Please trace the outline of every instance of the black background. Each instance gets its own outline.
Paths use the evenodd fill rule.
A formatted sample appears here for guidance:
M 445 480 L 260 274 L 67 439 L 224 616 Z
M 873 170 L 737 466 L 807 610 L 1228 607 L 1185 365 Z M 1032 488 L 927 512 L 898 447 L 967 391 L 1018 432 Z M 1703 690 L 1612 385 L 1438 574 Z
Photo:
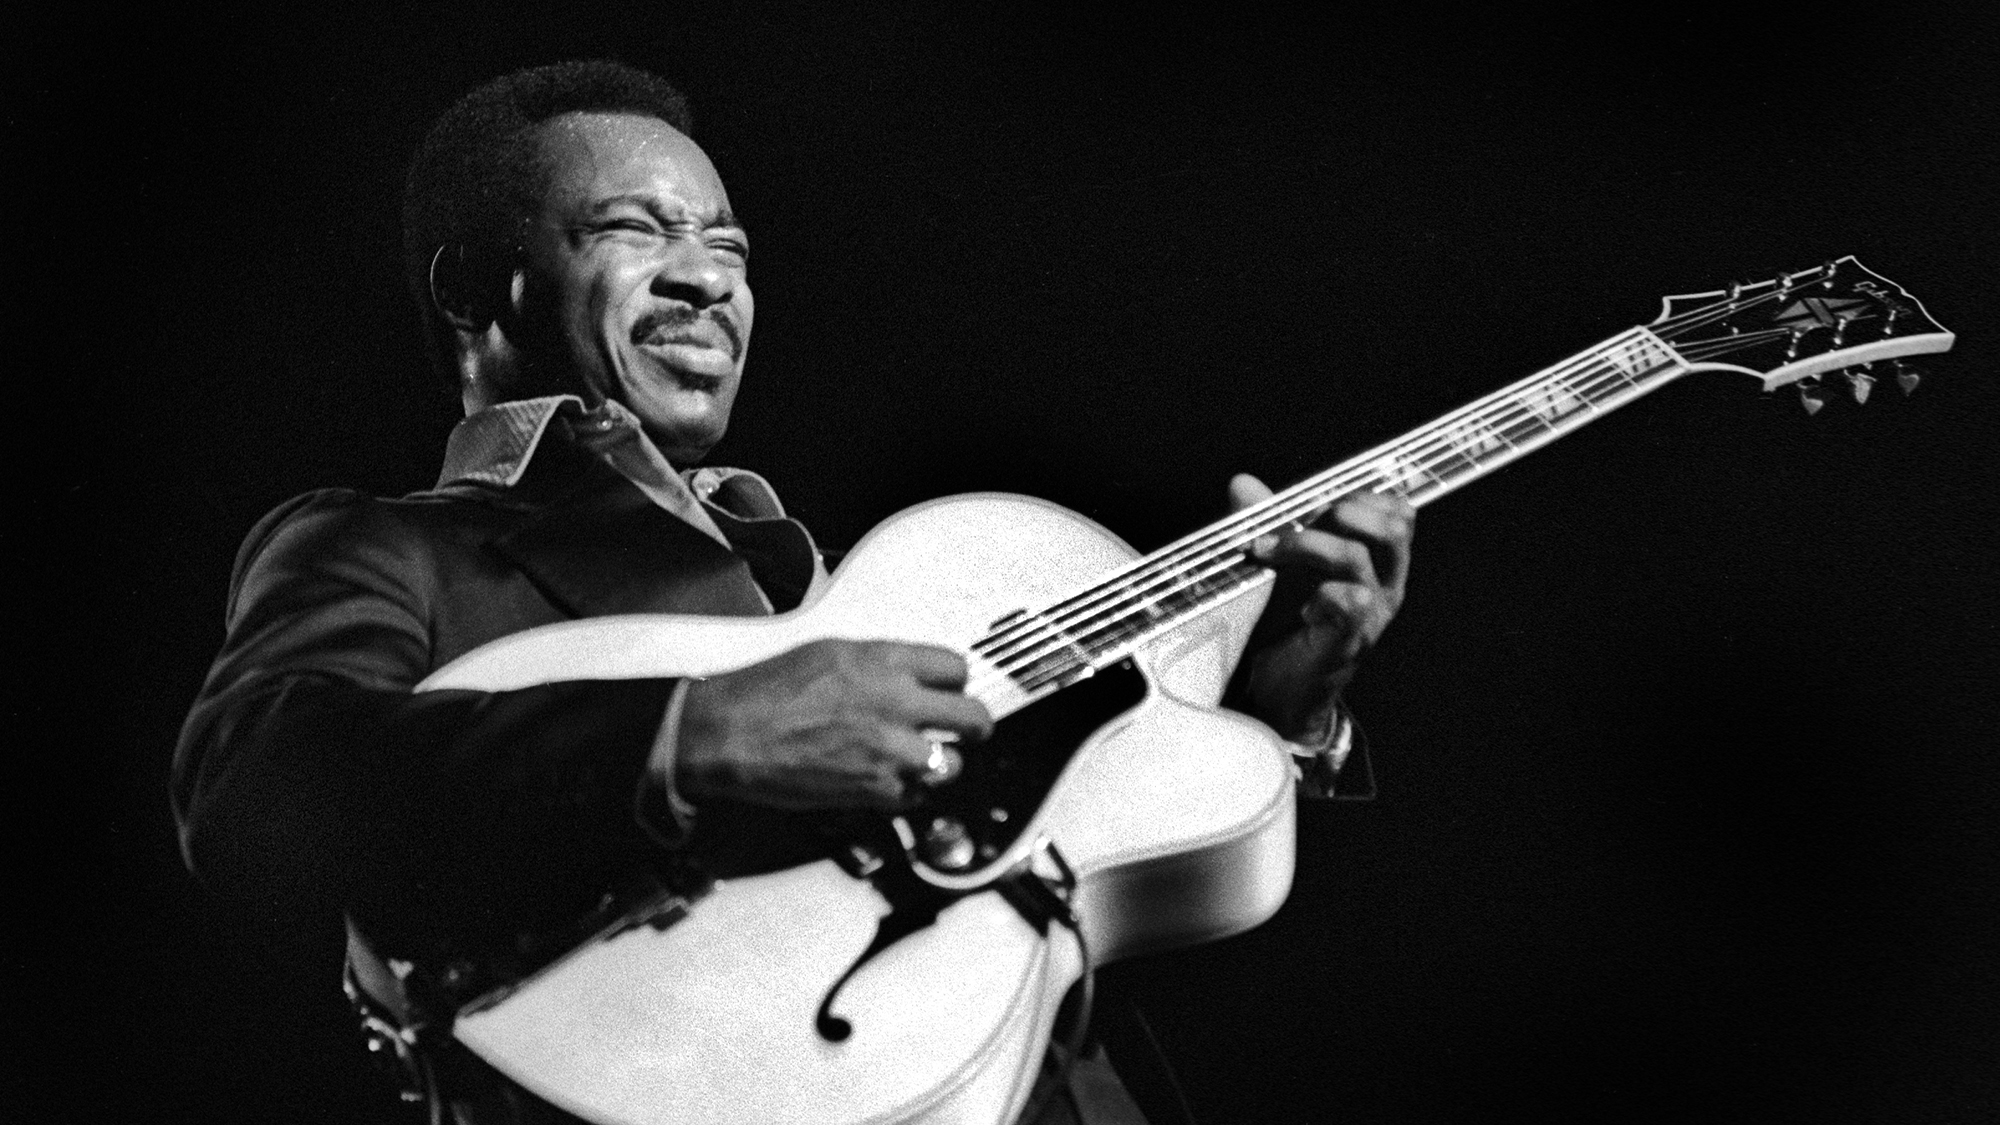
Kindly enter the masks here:
M 1230 471 L 1289 481 L 1656 314 L 1657 298 L 1853 255 L 1907 287 L 1961 339 L 1908 401 L 1884 385 L 1863 409 L 1838 396 L 1816 419 L 1738 375 L 1695 376 L 1425 511 L 1407 608 L 1351 692 L 1378 748 L 1379 801 L 1302 809 L 1299 881 L 1284 912 L 1249 935 L 1107 971 L 1112 996 L 1142 1003 L 1202 1122 L 1976 1122 L 2000 1116 L 2000 879 L 1996 879 L 1995 361 L 1996 34 L 1975 5 L 1726 8 L 1298 15 L 853 14 L 808 16 L 719 5 L 372 16 L 353 4 L 235 16 L 17 13 L 8 120 L 28 197 L 12 222 L 14 453 L 26 466 L 6 555 L 18 572 L 14 855 L 31 888 L 7 933 L 19 1120 L 387 1121 L 338 1001 L 332 927 L 217 902 L 180 868 L 165 788 L 173 734 L 216 646 L 231 554 L 258 515 L 297 491 L 341 484 L 393 494 L 428 484 L 456 406 L 431 385 L 396 267 L 397 190 L 407 156 L 434 115 L 471 84 L 521 64 L 608 54 L 665 72 L 695 98 L 698 131 L 752 229 L 759 312 L 748 385 L 719 461 L 760 468 L 826 541 L 846 542 L 908 503 L 973 488 L 1033 492 L 1087 513 L 1148 548 L 1215 516 Z

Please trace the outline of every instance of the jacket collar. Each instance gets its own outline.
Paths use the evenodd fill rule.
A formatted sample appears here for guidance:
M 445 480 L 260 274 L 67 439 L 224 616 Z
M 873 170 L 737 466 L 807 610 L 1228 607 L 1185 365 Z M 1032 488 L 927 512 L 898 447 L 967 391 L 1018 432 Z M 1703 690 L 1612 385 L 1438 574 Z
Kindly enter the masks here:
M 640 612 L 763 613 L 793 607 L 825 576 L 816 549 L 803 527 L 788 519 L 767 481 L 748 471 L 710 466 L 683 475 L 673 469 L 625 407 L 611 400 L 590 411 L 576 395 L 563 395 L 501 403 L 468 416 L 451 432 L 436 492 L 520 501 L 530 515 L 494 541 L 493 547 L 524 571 L 558 606 L 577 616 Z
M 592 457 L 550 458 L 546 454 L 537 462 L 563 460 L 561 483 L 552 487 L 548 502 L 530 506 L 526 518 L 494 538 L 489 545 L 523 572 L 559 608 L 575 617 L 636 613 L 765 614 L 772 608 L 746 561 L 725 544 L 661 509 L 640 489 Z

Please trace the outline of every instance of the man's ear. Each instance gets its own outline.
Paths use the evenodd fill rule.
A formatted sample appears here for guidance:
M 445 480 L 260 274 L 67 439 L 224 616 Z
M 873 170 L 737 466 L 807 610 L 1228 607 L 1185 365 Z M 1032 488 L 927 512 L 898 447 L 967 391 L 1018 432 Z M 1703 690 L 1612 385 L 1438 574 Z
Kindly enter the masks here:
M 429 269 L 430 298 L 439 315 L 459 330 L 481 333 L 502 314 L 506 305 L 511 277 L 499 263 L 485 260 L 486 256 L 469 251 L 463 243 L 441 244 L 434 254 Z

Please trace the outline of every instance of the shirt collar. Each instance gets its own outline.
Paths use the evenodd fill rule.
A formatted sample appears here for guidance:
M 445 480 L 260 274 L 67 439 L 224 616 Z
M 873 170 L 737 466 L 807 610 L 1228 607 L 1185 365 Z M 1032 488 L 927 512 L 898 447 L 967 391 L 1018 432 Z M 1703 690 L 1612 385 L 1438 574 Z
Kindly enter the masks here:
M 444 462 L 436 487 L 440 490 L 472 483 L 508 489 L 518 484 L 549 425 L 566 406 L 576 416 L 584 413 L 581 399 L 573 395 L 556 395 L 499 403 L 466 416 L 455 427 L 448 438 Z M 606 402 L 606 406 L 624 410 L 616 403 Z
M 724 506 L 740 518 L 784 518 L 784 511 L 769 483 L 752 471 L 708 466 L 685 474 L 676 471 L 645 433 L 635 415 L 613 399 L 591 411 L 577 395 L 554 395 L 493 404 L 461 419 L 448 438 L 444 462 L 436 488 L 441 491 L 473 485 L 504 489 L 516 487 L 552 425 L 557 428 L 559 440 L 568 440 L 601 459 L 661 507 L 728 547 L 729 541 L 703 506 L 727 486 L 734 486 L 733 503 Z

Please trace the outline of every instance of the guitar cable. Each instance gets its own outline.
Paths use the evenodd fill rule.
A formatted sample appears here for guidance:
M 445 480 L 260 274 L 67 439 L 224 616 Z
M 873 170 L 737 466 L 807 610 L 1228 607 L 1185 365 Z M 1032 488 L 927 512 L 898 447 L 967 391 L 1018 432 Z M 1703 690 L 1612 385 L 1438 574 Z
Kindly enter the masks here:
M 1024 896 L 1036 911 L 1069 931 L 1076 942 L 1082 968 L 1077 987 L 1077 1002 L 1072 1026 L 1064 1042 L 1053 1080 L 1037 1094 L 1032 1095 L 1015 1121 L 1020 1125 L 1033 1122 L 1059 1090 L 1065 1093 L 1079 1122 L 1084 1118 L 1069 1079 L 1087 1044 L 1094 1003 L 1094 965 L 1081 921 L 1069 904 L 1077 882 L 1075 874 L 1053 841 L 1046 841 L 1042 849 L 1057 867 L 1057 886 L 1025 866 L 1017 876 L 998 885 L 1004 896 L 1014 900 L 1018 909 L 1024 906 L 1015 896 Z

